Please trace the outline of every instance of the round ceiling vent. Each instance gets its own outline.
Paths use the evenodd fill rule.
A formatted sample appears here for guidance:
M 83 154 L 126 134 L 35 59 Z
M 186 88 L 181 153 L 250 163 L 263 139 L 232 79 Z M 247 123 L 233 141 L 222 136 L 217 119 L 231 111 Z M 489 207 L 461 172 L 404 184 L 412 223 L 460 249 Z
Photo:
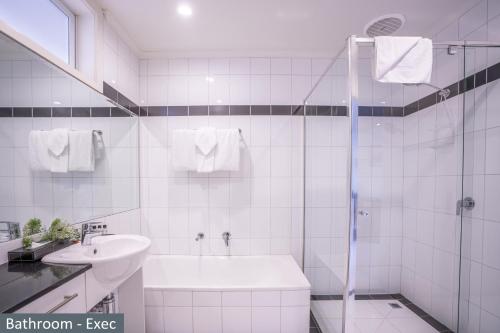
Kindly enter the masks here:
M 405 22 L 405 17 L 400 14 L 389 14 L 376 18 L 366 25 L 364 30 L 366 34 L 370 37 L 383 36 L 391 35 L 401 28 Z

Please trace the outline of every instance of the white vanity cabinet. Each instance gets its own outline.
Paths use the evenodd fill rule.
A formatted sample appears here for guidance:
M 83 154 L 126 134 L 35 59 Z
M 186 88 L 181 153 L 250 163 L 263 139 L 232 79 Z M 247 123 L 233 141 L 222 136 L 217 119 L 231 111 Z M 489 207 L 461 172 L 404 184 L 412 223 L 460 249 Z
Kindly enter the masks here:
M 16 311 L 16 313 L 83 313 L 87 312 L 86 299 L 85 274 L 81 274 L 53 290 Z
M 116 306 L 119 313 L 124 313 L 126 333 L 145 333 L 145 312 L 142 273 L 142 267 L 131 276 L 126 280 L 117 285 L 110 285 L 105 287 L 96 280 L 92 269 L 88 270 L 28 304 L 15 312 L 18 313 L 86 313 L 111 292 L 115 292 Z

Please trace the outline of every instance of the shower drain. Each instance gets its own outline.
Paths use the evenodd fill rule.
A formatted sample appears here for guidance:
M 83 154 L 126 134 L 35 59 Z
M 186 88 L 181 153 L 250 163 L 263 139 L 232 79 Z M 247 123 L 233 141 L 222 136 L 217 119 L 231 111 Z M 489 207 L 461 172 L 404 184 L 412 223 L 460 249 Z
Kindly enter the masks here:
M 395 303 L 389 303 L 389 307 L 390 306 L 393 308 L 397 309 L 402 308 L 399 304 Z

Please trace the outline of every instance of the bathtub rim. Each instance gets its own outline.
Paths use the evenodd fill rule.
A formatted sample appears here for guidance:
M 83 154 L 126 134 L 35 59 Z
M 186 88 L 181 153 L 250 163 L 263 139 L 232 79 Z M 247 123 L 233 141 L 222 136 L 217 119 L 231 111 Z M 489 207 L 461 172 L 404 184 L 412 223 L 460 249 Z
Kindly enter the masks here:
M 302 280 L 300 284 L 263 285 L 259 286 L 244 284 L 246 285 L 233 285 L 235 284 L 221 285 L 202 286 L 194 285 L 167 285 L 147 284 L 144 277 L 144 289 L 150 291 L 214 291 L 212 292 L 221 291 L 282 291 L 280 290 L 289 291 L 311 290 L 311 285 L 304 273 L 291 255 L 287 254 L 288 255 L 272 255 L 230 256 L 232 258 L 263 257 L 281 257 L 296 264 L 297 272 L 301 274 L 300 280 Z M 172 257 L 181 258 L 186 257 L 194 257 L 199 259 L 206 258 L 214 258 L 227 259 L 227 256 L 201 256 L 181 255 L 149 254 L 145 261 L 151 258 Z

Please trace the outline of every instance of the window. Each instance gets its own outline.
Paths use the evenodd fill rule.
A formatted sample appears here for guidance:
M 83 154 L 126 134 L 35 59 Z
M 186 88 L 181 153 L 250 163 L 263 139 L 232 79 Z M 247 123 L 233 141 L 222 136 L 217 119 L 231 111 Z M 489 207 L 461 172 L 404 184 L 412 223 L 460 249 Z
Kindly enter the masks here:
M 30 38 L 67 63 L 74 66 L 74 53 L 75 17 L 64 5 L 57 0 L 0 0 L 0 19 L 19 32 Z

